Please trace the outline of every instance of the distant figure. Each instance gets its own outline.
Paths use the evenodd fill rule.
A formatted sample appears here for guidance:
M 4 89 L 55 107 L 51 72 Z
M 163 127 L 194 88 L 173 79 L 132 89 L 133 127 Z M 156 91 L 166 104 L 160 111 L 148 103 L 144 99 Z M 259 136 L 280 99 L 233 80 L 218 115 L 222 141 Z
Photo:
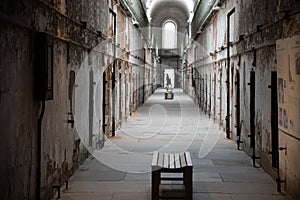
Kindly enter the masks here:
M 167 73 L 166 79 L 167 83 L 166 84 L 167 87 L 171 87 L 172 86 L 171 81 L 171 80 L 168 74 Z

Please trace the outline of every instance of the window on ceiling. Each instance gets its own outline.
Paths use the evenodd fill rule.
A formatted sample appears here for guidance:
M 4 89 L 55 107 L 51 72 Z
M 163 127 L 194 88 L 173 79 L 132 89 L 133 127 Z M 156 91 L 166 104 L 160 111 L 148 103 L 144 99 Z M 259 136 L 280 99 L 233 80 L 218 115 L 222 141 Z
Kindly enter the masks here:
M 162 31 L 162 47 L 166 49 L 173 49 L 177 48 L 177 25 L 174 21 L 168 20 L 163 24 Z

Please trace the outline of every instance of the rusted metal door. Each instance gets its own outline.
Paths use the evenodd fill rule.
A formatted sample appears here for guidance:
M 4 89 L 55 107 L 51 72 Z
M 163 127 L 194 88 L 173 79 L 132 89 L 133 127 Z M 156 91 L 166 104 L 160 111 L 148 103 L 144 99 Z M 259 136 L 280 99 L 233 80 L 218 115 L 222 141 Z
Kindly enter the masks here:
M 271 72 L 271 86 L 270 84 L 271 92 L 271 127 L 272 147 L 272 167 L 278 169 L 279 165 L 279 153 L 278 130 L 278 108 L 277 85 L 277 72 L 275 71 L 273 72 Z
M 252 71 L 250 73 L 250 84 L 249 82 L 250 88 L 250 148 L 255 148 L 255 73 L 256 72 Z
M 213 118 L 215 122 L 216 116 L 216 99 L 217 101 L 216 92 L 216 75 L 214 72 L 213 85 L 213 92 L 214 96 L 213 94 L 214 98 L 213 113 Z
M 242 143 L 241 138 L 241 132 L 242 124 L 240 120 L 240 73 L 237 69 L 236 72 L 236 79 L 235 83 L 236 89 L 236 106 L 235 104 L 236 112 L 236 126 L 237 142 L 237 149 L 240 149 L 240 144 Z
M 102 81 L 103 87 L 103 95 L 102 110 L 102 130 L 104 135 L 106 132 L 106 124 L 107 122 L 105 116 L 106 118 L 106 106 L 107 108 L 106 93 L 107 89 L 106 82 L 106 73 L 104 70 L 103 75 L 103 83 Z
M 92 67 L 89 72 L 89 107 L 88 111 L 89 115 L 89 146 L 92 146 L 93 136 L 93 127 L 94 105 L 94 73 Z
M 258 159 L 260 158 L 256 156 L 256 135 L 255 131 L 256 127 L 255 122 L 255 71 L 251 71 L 250 74 L 250 84 L 249 82 L 250 88 L 250 136 L 249 134 L 250 140 L 250 148 L 252 148 L 252 156 L 253 164 L 254 168 L 256 166 L 255 163 L 256 159 Z

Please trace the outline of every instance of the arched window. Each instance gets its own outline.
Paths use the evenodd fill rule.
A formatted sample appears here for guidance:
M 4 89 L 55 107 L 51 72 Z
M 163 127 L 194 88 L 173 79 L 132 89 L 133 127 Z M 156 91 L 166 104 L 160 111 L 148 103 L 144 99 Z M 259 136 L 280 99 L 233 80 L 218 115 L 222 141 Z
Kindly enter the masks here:
M 177 25 L 174 21 L 168 20 L 163 24 L 162 33 L 162 47 L 166 49 L 172 49 L 177 48 Z

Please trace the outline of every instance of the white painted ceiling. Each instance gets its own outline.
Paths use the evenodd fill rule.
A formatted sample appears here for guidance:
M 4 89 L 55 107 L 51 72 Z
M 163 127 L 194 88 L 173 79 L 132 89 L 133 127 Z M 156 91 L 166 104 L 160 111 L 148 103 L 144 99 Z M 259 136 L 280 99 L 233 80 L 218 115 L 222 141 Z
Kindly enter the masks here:
M 188 20 L 190 20 L 193 15 L 193 11 L 194 5 L 197 0 L 142 0 L 146 8 L 147 15 L 149 20 L 153 26 L 161 26 L 165 20 L 171 19 L 177 22 L 179 26 L 187 26 L 188 24 Z

